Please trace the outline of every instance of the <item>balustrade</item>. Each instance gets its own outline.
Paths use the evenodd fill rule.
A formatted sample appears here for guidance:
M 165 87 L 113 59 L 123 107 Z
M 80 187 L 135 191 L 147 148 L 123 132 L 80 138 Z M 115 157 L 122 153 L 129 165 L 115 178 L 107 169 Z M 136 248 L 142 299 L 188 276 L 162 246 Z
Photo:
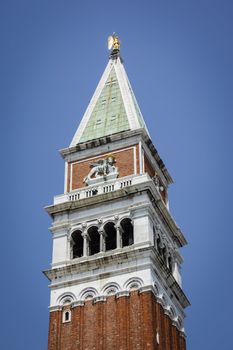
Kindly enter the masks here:
M 83 199 L 88 198 L 101 194 L 103 194 L 115 191 L 132 185 L 141 183 L 150 180 L 150 177 L 146 174 L 141 174 L 143 175 L 139 175 L 129 176 L 117 179 L 113 181 L 109 181 L 108 183 L 104 182 L 97 184 L 90 185 L 87 187 L 81 188 L 77 190 L 72 191 L 72 192 L 60 195 L 54 197 L 54 204 L 58 204 L 63 203 L 69 201 L 75 201 Z

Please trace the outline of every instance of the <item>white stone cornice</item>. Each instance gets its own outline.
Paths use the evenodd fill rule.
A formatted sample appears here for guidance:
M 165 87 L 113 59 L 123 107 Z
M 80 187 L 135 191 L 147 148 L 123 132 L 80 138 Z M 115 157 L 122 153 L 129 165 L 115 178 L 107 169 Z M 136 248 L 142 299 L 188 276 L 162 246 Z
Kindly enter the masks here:
M 72 302 L 72 306 L 73 308 L 79 306 L 84 306 L 85 304 L 84 300 L 79 300 Z
M 164 314 L 168 316 L 170 319 L 171 317 L 171 316 L 168 308 L 164 308 Z
M 93 303 L 102 302 L 106 301 L 106 296 L 104 295 L 100 295 L 93 298 Z
M 62 310 L 62 306 L 60 305 L 56 305 L 54 306 L 50 306 L 49 309 L 50 312 L 57 311 L 61 311 Z
M 163 286 L 163 290 L 168 290 L 176 306 L 181 309 L 189 305 L 187 298 L 170 272 L 164 264 L 158 265 L 159 260 L 156 251 L 151 247 L 139 248 L 135 251 L 135 247 L 131 246 L 126 249 L 115 250 L 114 255 L 110 252 L 96 254 L 96 256 L 86 257 L 76 259 L 78 262 L 74 264 L 52 269 L 53 270 L 46 271 L 46 275 L 52 280 L 51 290 L 56 290 L 59 288 L 64 288 L 91 282 L 96 280 L 96 278 L 102 279 L 108 276 L 114 276 L 116 282 L 119 276 L 146 270 L 154 271 L 155 277 L 159 284 Z M 116 264 L 119 260 L 120 265 Z M 155 289 L 155 295 L 157 293 Z
M 70 227 L 69 223 L 67 222 L 65 223 L 54 223 L 53 226 L 49 227 L 50 232 L 54 234 L 52 235 L 57 235 L 57 236 L 66 234 Z
M 116 298 L 127 297 L 131 296 L 130 295 L 130 291 L 126 290 L 122 290 L 124 291 L 118 291 L 116 294 Z
M 154 289 L 152 285 L 146 285 L 139 288 L 139 293 L 144 293 L 145 292 L 152 291 L 153 293 Z

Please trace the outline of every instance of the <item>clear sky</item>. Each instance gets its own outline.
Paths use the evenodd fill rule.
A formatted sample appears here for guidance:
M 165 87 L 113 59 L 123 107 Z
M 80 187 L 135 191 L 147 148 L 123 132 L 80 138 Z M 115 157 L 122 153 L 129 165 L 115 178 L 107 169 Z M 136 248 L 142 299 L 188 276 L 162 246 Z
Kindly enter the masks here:
M 63 193 L 63 162 L 57 150 L 68 146 L 108 60 L 107 37 L 114 31 L 118 33 L 122 42 L 122 54 L 127 72 L 155 145 L 175 181 L 169 190 L 171 211 L 190 244 L 181 251 L 185 261 L 182 269 L 184 289 L 192 304 L 186 311 L 187 350 L 233 350 L 232 323 L 232 277 L 232 171 L 233 49 L 233 2 L 225 0 L 148 0 L 140 1 L 18 0 L 0 0 L 0 97 L 1 137 L 1 257 L 1 326 L 0 349 L 39 350 L 46 349 L 47 341 L 49 295 L 48 282 L 41 271 L 49 267 L 51 259 L 51 235 L 47 229 L 52 222 L 42 208 L 52 203 L 53 195 Z

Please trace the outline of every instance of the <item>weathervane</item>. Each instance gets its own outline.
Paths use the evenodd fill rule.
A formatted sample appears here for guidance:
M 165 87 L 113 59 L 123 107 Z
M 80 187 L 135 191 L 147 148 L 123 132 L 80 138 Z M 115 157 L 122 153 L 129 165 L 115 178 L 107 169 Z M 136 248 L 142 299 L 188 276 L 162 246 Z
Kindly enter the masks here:
M 111 52 L 110 58 L 117 58 L 119 56 L 120 46 L 120 41 L 117 35 L 115 34 L 117 33 L 114 33 L 108 37 L 108 49 L 112 51 Z

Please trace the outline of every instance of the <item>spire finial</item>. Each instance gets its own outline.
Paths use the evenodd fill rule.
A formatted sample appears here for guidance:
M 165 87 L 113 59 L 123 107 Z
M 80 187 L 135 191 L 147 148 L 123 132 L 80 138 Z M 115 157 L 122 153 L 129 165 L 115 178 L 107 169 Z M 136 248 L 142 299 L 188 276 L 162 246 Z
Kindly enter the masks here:
M 108 49 L 111 50 L 110 58 L 114 59 L 115 58 L 119 57 L 120 47 L 120 42 L 119 38 L 116 34 L 115 31 L 113 34 L 108 37 Z

